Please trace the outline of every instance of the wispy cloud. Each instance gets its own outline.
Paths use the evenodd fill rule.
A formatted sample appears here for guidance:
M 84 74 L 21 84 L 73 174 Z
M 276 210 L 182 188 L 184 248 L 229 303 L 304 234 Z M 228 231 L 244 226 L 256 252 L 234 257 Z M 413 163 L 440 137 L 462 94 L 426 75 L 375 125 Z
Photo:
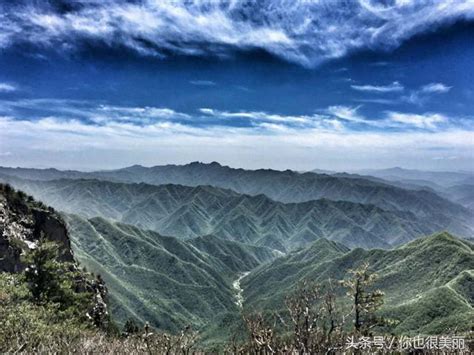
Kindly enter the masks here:
M 394 99 L 373 98 L 372 98 L 369 98 L 365 99 L 353 99 L 354 102 L 363 103 L 379 104 L 384 105 L 395 105 L 399 103 L 400 101 L 398 98 Z
M 0 83 L 0 93 L 3 92 L 13 92 L 18 90 L 18 87 L 15 85 L 7 83 Z
M 217 110 L 209 108 L 201 108 L 199 111 L 204 114 L 209 116 L 225 118 L 244 118 L 251 119 L 257 121 L 265 121 L 287 123 L 291 123 L 308 124 L 312 122 L 317 118 L 316 116 L 298 115 L 286 115 L 272 114 L 265 112 L 247 111 L 243 111 L 233 112 Z
M 351 85 L 351 88 L 358 91 L 381 93 L 400 92 L 404 90 L 404 86 L 399 83 L 399 82 L 396 81 L 388 85 Z
M 0 100 L 0 153 L 3 164 L 25 164 L 25 157 L 31 157 L 32 162 L 39 160 L 45 165 L 63 161 L 66 165 L 72 163 L 89 167 L 93 160 L 99 169 L 113 161 L 118 165 L 141 162 L 159 163 L 184 162 L 195 160 L 220 160 L 224 162 L 254 162 L 257 167 L 268 166 L 278 167 L 296 162 L 325 162 L 329 164 L 339 161 L 347 168 L 348 161 L 364 164 L 411 161 L 431 161 L 440 156 L 439 147 L 443 147 L 443 154 L 460 157 L 455 163 L 463 162 L 466 166 L 473 157 L 466 153 L 474 150 L 474 123 L 468 116 L 465 120 L 435 112 L 417 113 L 388 111 L 376 116 L 366 115 L 363 106 L 352 107 L 340 105 L 318 110 L 310 114 L 270 112 L 245 110 L 236 111 L 205 108 L 190 112 L 181 112 L 172 108 L 143 106 L 117 106 L 106 103 L 48 99 L 32 100 Z M 33 118 L 31 112 L 37 112 Z
M 49 99 L 21 99 L 13 101 L 7 100 L 0 101 L 0 113 L 5 115 L 14 114 L 18 117 L 25 117 L 32 119 L 48 116 L 52 116 L 60 118 L 70 118 L 88 121 L 92 123 L 100 124 L 104 122 L 113 121 L 133 122 L 137 124 L 146 124 L 155 122 L 161 120 L 183 120 L 192 118 L 188 114 L 176 111 L 170 108 L 145 106 L 136 107 L 132 106 L 121 106 L 77 100 Z M 27 114 L 22 114 L 23 110 L 26 110 Z M 31 111 L 36 112 L 34 115 Z
M 358 107 L 351 107 L 339 105 L 337 106 L 331 106 L 325 111 L 330 115 L 335 116 L 336 118 L 348 121 L 360 123 L 366 123 L 366 119 L 358 113 Z
M 192 80 L 189 82 L 193 85 L 200 86 L 214 86 L 217 84 L 213 81 L 209 80 Z
M 447 116 L 440 113 L 418 113 L 387 111 L 373 117 L 362 114 L 362 106 L 351 106 L 337 105 L 317 110 L 310 114 L 286 114 L 273 112 L 240 110 L 236 111 L 228 111 L 211 108 L 202 108 L 196 111 L 188 112 L 181 112 L 167 107 L 135 106 L 121 106 L 77 100 L 43 99 L 24 99 L 20 100 L 0 100 L 0 115 L 21 121 L 41 121 L 48 123 L 48 119 L 54 119 L 55 123 L 62 121 L 89 126 L 101 126 L 106 127 L 115 126 L 134 127 L 147 130 L 151 128 L 181 125 L 184 128 L 193 129 L 197 127 L 207 130 L 219 129 L 223 127 L 254 129 L 261 134 L 267 132 L 272 133 L 277 130 L 299 130 L 314 129 L 326 132 L 359 131 L 359 130 L 378 131 L 386 129 L 402 131 L 415 130 L 425 130 L 430 131 L 448 129 L 459 127 L 470 129 L 472 121 L 466 118 L 459 118 L 451 119 Z
M 107 46 L 125 46 L 141 54 L 161 57 L 171 52 L 187 55 L 210 55 L 225 56 L 236 50 L 262 49 L 281 58 L 307 66 L 312 66 L 331 58 L 337 58 L 360 49 L 393 49 L 415 35 L 452 23 L 457 20 L 474 18 L 474 3 L 470 1 L 456 1 L 440 2 L 436 0 L 381 2 L 358 0 L 346 2 L 336 2 L 332 0 L 306 1 L 294 1 L 282 0 L 249 2 L 244 0 L 223 1 L 175 0 L 148 0 L 134 1 L 114 0 L 102 1 L 79 0 L 60 12 L 48 2 L 29 2 L 26 7 L 23 2 L 3 2 L 0 6 L 0 47 L 4 48 L 19 43 L 27 42 L 40 46 L 49 46 L 62 49 L 75 48 L 84 41 L 98 41 Z
M 403 100 L 410 103 L 420 105 L 424 104 L 432 95 L 437 94 L 442 94 L 446 93 L 450 91 L 452 87 L 439 82 L 437 83 L 433 83 L 427 84 L 423 86 L 416 90 L 412 90 L 408 96 L 403 96 L 402 99 Z
M 440 113 L 426 113 L 422 114 L 402 112 L 388 111 L 379 117 L 371 118 L 366 117 L 359 112 L 360 107 L 338 106 L 331 106 L 325 111 L 329 114 L 340 120 L 347 121 L 353 124 L 350 128 L 356 129 L 362 127 L 367 130 L 382 130 L 387 129 L 401 131 L 419 130 L 432 131 L 448 130 L 455 128 L 473 129 L 474 127 L 468 120 L 462 118 L 452 119 Z
M 262 122 L 261 129 L 256 130 L 252 127 L 230 127 L 226 126 L 198 127 L 168 121 L 149 124 L 145 128 L 130 122 L 107 121 L 100 125 L 91 125 L 79 120 L 67 120 L 50 117 L 33 121 L 16 119 L 11 117 L 0 117 L 0 150 L 11 152 L 11 156 L 4 156 L 2 160 L 16 165 L 16 156 L 32 157 L 31 162 L 41 157 L 43 164 L 74 163 L 90 166 L 94 164 L 101 168 L 108 167 L 112 163 L 123 166 L 127 162 L 145 162 L 152 163 L 200 160 L 217 160 L 247 167 L 252 161 L 256 166 L 295 167 L 298 162 L 308 164 L 333 164 L 339 161 L 346 168 L 352 164 L 373 164 L 377 162 L 384 165 L 400 162 L 420 163 L 435 159 L 440 154 L 436 147 L 443 147 L 448 154 L 459 156 L 466 166 L 473 158 L 465 153 L 474 150 L 474 131 L 459 128 L 442 131 L 341 131 L 316 128 L 298 128 L 285 126 L 276 122 Z
M 391 121 L 414 126 L 420 128 L 435 129 L 440 124 L 448 122 L 448 118 L 441 114 L 422 114 L 424 115 L 416 114 L 410 114 L 395 112 L 389 112 L 388 117 Z
M 421 91 L 425 93 L 444 93 L 449 92 L 452 87 L 446 85 L 442 83 L 432 83 L 422 86 Z

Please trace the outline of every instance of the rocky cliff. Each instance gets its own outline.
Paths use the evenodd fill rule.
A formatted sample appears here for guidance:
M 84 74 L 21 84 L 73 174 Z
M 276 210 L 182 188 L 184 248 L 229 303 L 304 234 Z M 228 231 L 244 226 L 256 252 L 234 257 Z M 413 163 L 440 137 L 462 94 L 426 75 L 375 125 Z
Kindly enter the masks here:
M 8 185 L 0 185 L 0 271 L 9 272 L 18 272 L 23 270 L 25 266 L 20 257 L 30 249 L 34 249 L 43 237 L 46 240 L 53 241 L 59 245 L 61 261 L 66 261 L 73 262 L 74 260 L 67 229 L 65 224 L 61 217 L 51 208 L 46 206 L 30 197 L 20 191 L 16 191 Z
M 68 270 L 72 272 L 71 275 L 75 275 L 72 281 L 73 289 L 76 293 L 88 293 L 93 298 L 91 309 L 85 311 L 90 319 L 98 326 L 102 326 L 107 322 L 109 317 L 105 300 L 107 295 L 107 289 L 100 276 L 96 278 L 86 272 L 81 271 L 79 266 L 74 257 L 66 224 L 62 218 L 53 208 L 46 206 L 42 203 L 35 200 L 21 191 L 16 191 L 10 185 L 0 184 L 0 272 L 15 273 L 21 272 L 30 265 L 26 265 L 23 256 L 31 250 L 36 249 L 40 243 L 47 241 L 53 242 L 58 245 L 59 253 L 57 257 L 58 261 L 67 263 Z

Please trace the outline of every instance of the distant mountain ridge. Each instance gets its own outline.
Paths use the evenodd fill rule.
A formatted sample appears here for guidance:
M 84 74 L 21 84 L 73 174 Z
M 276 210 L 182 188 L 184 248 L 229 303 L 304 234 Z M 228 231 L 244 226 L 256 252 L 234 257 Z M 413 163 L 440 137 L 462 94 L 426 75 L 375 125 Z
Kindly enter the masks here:
M 386 210 L 409 211 L 420 217 L 428 217 L 434 220 L 450 218 L 459 219 L 462 224 L 469 223 L 473 218 L 473 213 L 459 205 L 445 199 L 431 191 L 423 190 L 410 190 L 369 179 L 310 173 L 299 173 L 288 170 L 280 171 L 266 169 L 254 170 L 234 169 L 215 162 L 208 164 L 195 162 L 185 165 L 167 165 L 148 168 L 137 165 L 122 169 L 88 173 L 25 169 L 0 168 L 0 173 L 25 178 L 32 178 L 36 180 L 48 180 L 60 178 L 92 178 L 117 182 L 136 183 L 145 183 L 154 185 L 175 184 L 190 186 L 208 185 L 231 190 L 242 194 L 253 195 L 263 194 L 276 201 L 288 203 L 295 202 L 303 202 L 325 198 L 336 201 L 347 201 L 374 205 Z
M 470 227 L 446 216 L 441 216 L 435 219 L 419 217 L 410 212 L 400 211 L 387 211 L 375 206 L 342 201 L 321 200 L 298 203 L 283 203 L 274 201 L 263 195 L 251 196 L 209 186 L 198 186 L 131 184 L 94 180 L 74 180 L 32 181 L 10 178 L 11 183 L 58 209 L 70 213 L 78 214 L 88 218 L 99 216 L 142 228 L 156 231 L 163 235 L 169 235 L 184 239 L 211 234 L 227 240 L 233 240 L 253 245 L 264 246 L 284 252 L 299 247 L 307 245 L 318 239 L 323 238 L 338 241 L 350 247 L 378 248 L 389 248 L 406 242 L 423 235 L 430 234 L 443 229 L 449 229 L 458 234 L 468 236 L 472 235 Z
M 443 197 L 474 211 L 474 172 L 460 171 L 456 172 L 440 171 L 426 171 L 410 169 L 405 169 L 397 167 L 395 168 L 375 170 L 366 170 L 361 172 L 384 180 L 391 184 L 402 187 L 423 189 L 432 191 Z
M 469 181 L 474 182 L 474 172 L 460 171 L 456 172 L 442 171 L 427 171 L 412 169 L 408 169 L 397 167 L 384 169 L 368 169 L 355 172 L 357 173 L 366 174 L 371 176 L 378 177 L 383 179 L 396 181 L 397 180 L 401 181 L 405 180 L 420 181 L 426 181 L 434 183 L 444 187 L 448 187 L 461 184 L 465 184 Z

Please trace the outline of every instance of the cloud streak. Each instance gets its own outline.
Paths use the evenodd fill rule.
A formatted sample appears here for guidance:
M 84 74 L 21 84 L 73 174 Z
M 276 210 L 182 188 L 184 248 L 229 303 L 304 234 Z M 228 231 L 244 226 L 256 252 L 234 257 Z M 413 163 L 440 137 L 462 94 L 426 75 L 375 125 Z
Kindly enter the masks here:
M 391 121 L 404 124 L 411 125 L 418 128 L 435 129 L 437 128 L 439 124 L 446 123 L 448 122 L 448 118 L 446 116 L 439 114 L 426 114 L 422 115 L 418 114 L 410 114 L 394 112 L 389 112 L 388 117 Z
M 195 159 L 212 161 L 216 159 L 239 166 L 248 166 L 252 161 L 256 167 L 268 166 L 282 168 L 309 168 L 308 164 L 331 167 L 339 161 L 343 169 L 368 164 L 373 167 L 377 161 L 383 166 L 391 162 L 411 162 L 415 164 L 439 157 L 439 146 L 450 155 L 461 157 L 465 163 L 472 162 L 472 156 L 465 154 L 474 150 L 474 134 L 473 130 L 453 129 L 435 133 L 415 131 L 402 132 L 370 131 L 330 131 L 317 128 L 301 129 L 287 127 L 277 123 L 262 122 L 262 130 L 246 127 L 195 127 L 169 121 L 153 123 L 144 128 L 128 122 L 110 121 L 101 125 L 92 125 L 76 120 L 67 120 L 51 117 L 33 121 L 15 119 L 11 117 L 0 117 L 0 151 L 10 152 L 2 158 L 4 162 L 15 162 L 16 156 L 31 157 L 32 162 L 41 156 L 43 164 L 78 164 L 67 167 L 76 167 L 80 164 L 90 167 L 94 164 L 101 168 L 123 165 L 127 163 L 155 163 L 187 162 Z M 304 160 L 306 165 L 296 165 Z
M 181 112 L 165 107 L 114 106 L 103 102 L 96 103 L 66 100 L 41 99 L 37 100 L 0 101 L 0 153 L 1 164 L 27 164 L 29 158 L 32 164 L 39 160 L 44 164 L 71 168 L 95 166 L 100 169 L 131 163 L 176 163 L 197 160 L 219 160 L 226 163 L 251 167 L 273 167 L 306 169 L 311 167 L 298 162 L 311 162 L 317 166 L 334 167 L 339 160 L 341 168 L 360 167 L 367 164 L 373 167 L 377 160 L 383 167 L 388 161 L 393 163 L 433 161 L 440 156 L 440 147 L 446 155 L 460 157 L 449 161 L 456 165 L 461 161 L 466 166 L 472 163 L 472 152 L 474 148 L 474 126 L 469 118 L 461 119 L 437 113 L 420 114 L 391 111 L 383 113 L 380 117 L 368 117 L 362 114 L 362 107 L 332 106 L 307 115 L 275 113 L 260 111 L 225 111 L 212 108 L 203 108 L 194 112 Z M 31 113 L 41 107 L 50 107 L 51 111 L 31 117 Z
M 341 57 L 358 50 L 384 50 L 396 48 L 413 36 L 459 20 L 474 20 L 474 3 L 470 1 L 405 0 L 399 1 L 356 0 L 348 2 L 336 2 L 332 0 L 309 1 L 267 0 L 251 2 L 244 0 L 221 1 L 213 0 L 145 0 L 137 1 L 113 0 L 103 1 L 79 0 L 67 6 L 55 7 L 48 2 L 32 2 L 31 1 L 5 2 L 0 6 L 0 47 L 4 48 L 26 42 L 39 46 L 48 46 L 67 50 L 79 47 L 82 42 L 99 41 L 104 46 L 129 48 L 142 55 L 162 57 L 168 54 L 227 56 L 236 50 L 243 51 L 262 49 L 283 59 L 307 66 L 314 66 L 328 59 Z
M 395 81 L 389 85 L 351 85 L 351 88 L 358 91 L 368 92 L 381 93 L 400 92 L 404 90 L 404 88 L 399 82 Z
M 18 90 L 17 86 L 7 83 L 0 83 L 0 93 L 4 92 L 5 93 L 13 92 Z
M 385 129 L 402 131 L 419 130 L 433 131 L 450 129 L 458 127 L 470 129 L 472 120 L 457 117 L 450 118 L 440 113 L 419 113 L 388 111 L 372 117 L 368 117 L 361 113 L 361 106 L 354 107 L 341 105 L 331 106 L 324 109 L 320 109 L 311 114 L 285 114 L 272 112 L 243 110 L 235 111 L 228 111 L 211 108 L 202 108 L 193 112 L 182 112 L 166 107 L 140 106 L 118 106 L 105 103 L 76 100 L 48 99 L 20 99 L 18 100 L 0 100 L 0 115 L 20 121 L 35 121 L 47 123 L 49 119 L 88 126 L 116 127 L 120 126 L 147 130 L 156 128 L 177 127 L 199 128 L 210 131 L 222 128 L 249 129 L 254 129 L 260 134 L 272 134 L 284 131 L 314 129 L 326 132 L 347 132 L 360 130 L 373 131 L 380 131 Z
M 200 86 L 216 86 L 216 83 L 214 81 L 208 80 L 191 80 L 189 83 L 193 85 Z
M 452 87 L 446 85 L 442 83 L 429 83 L 431 84 L 424 85 L 421 89 L 422 92 L 425 93 L 445 93 L 449 92 Z
M 443 94 L 448 93 L 453 87 L 437 82 L 439 83 L 431 83 L 427 84 L 416 90 L 411 91 L 411 93 L 407 96 L 403 96 L 401 100 L 414 104 L 419 105 L 423 105 L 432 95 Z

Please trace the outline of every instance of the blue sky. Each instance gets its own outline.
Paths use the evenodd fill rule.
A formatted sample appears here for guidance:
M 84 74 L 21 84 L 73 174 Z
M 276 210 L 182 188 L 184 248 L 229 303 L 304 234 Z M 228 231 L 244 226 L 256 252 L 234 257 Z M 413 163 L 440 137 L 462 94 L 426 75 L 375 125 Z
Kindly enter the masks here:
M 214 160 L 234 166 L 253 168 L 262 167 L 304 169 L 320 168 L 342 170 L 396 166 L 441 170 L 473 169 L 474 154 L 474 1 L 387 0 L 253 1 L 89 1 L 18 1 L 13 5 L 5 1 L 0 4 L 0 165 L 90 169 L 119 167 L 134 164 L 150 165 Z

